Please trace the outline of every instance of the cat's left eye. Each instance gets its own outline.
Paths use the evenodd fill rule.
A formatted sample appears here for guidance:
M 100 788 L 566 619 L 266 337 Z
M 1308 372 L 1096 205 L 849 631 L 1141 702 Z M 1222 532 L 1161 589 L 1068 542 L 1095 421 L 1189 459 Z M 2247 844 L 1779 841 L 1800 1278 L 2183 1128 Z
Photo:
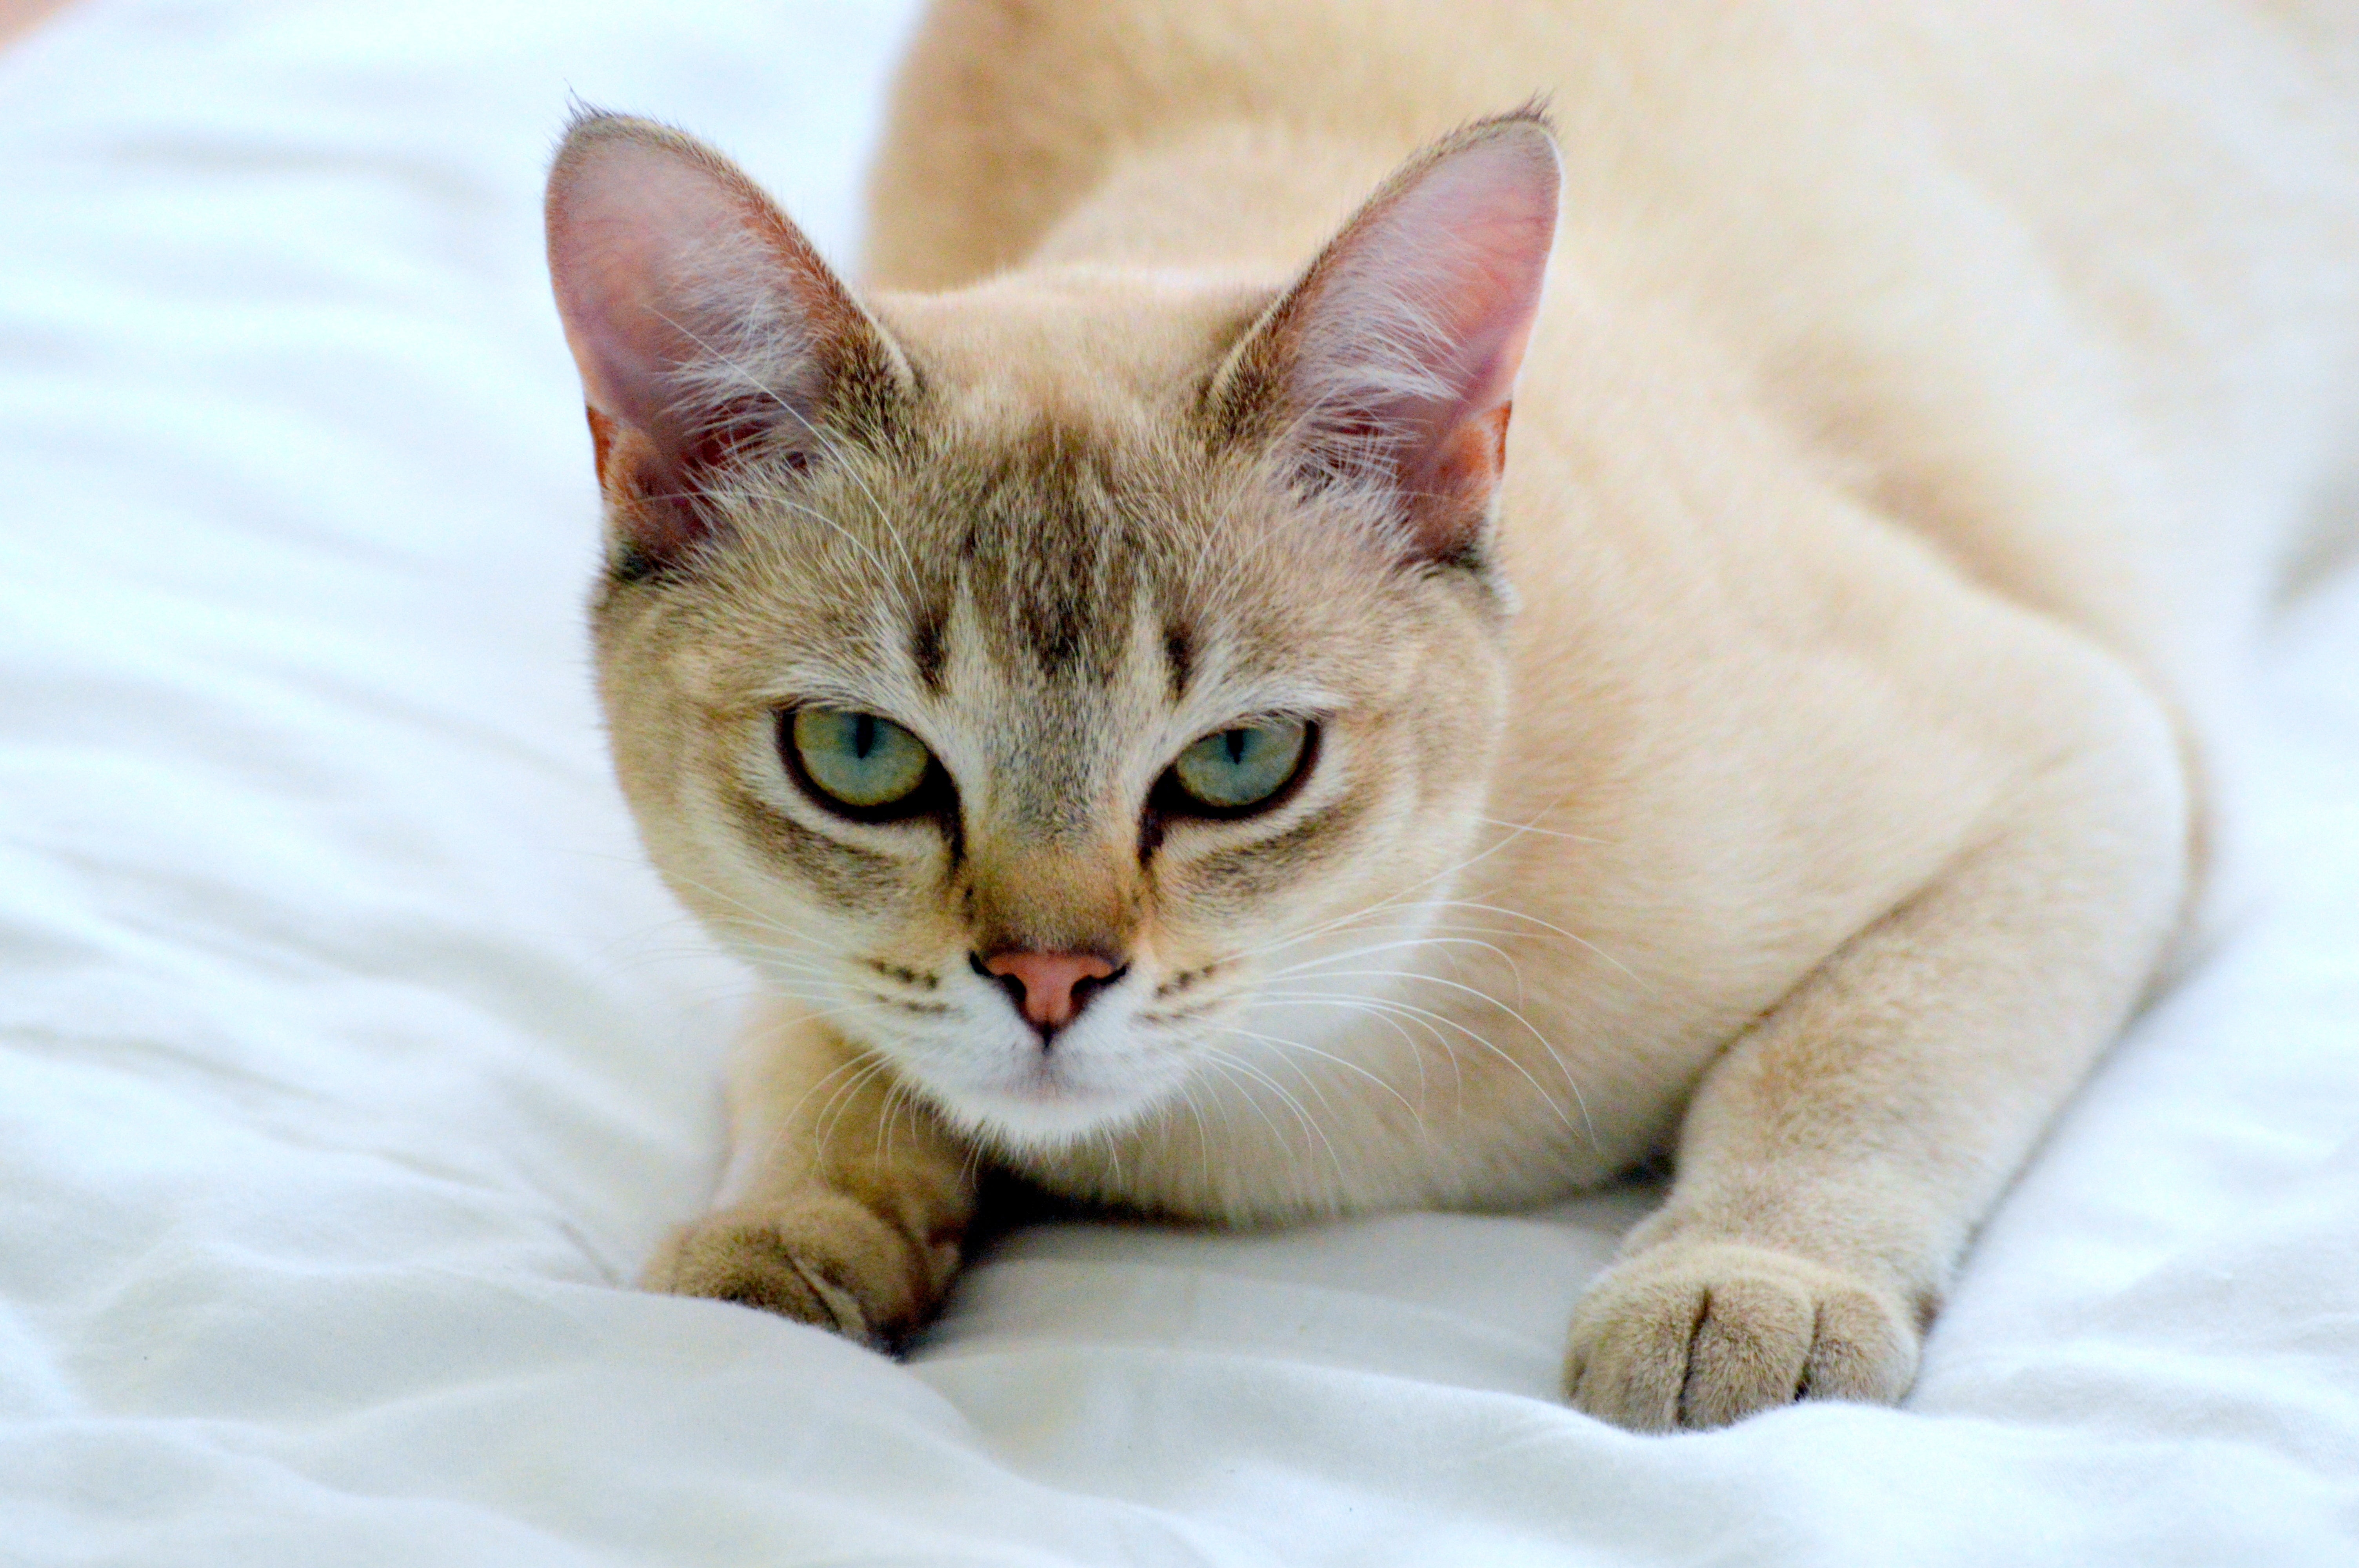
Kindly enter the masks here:
M 1274 719 L 1256 723 L 1238 725 L 1205 735 L 1184 750 L 1172 763 L 1158 790 L 1163 810 L 1224 818 L 1248 815 L 1275 806 L 1306 771 L 1317 741 L 1315 728 L 1304 720 Z
M 861 820 L 881 820 L 908 816 L 924 807 L 929 785 L 938 772 L 931 752 L 908 730 L 875 713 L 807 706 L 781 716 L 780 751 L 791 774 L 822 804 Z

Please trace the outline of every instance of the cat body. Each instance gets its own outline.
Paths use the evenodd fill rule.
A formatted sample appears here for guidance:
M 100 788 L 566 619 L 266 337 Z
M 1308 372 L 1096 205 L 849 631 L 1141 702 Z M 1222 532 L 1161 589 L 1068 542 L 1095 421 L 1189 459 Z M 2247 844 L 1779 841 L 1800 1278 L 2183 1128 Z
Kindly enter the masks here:
M 982 1159 L 1079 1199 L 1226 1222 L 1540 1201 L 1671 1152 L 1672 1192 L 1576 1311 L 1567 1390 L 1584 1409 L 1639 1428 L 1714 1424 L 1802 1395 L 1897 1399 L 1971 1229 L 2194 925 L 2214 871 L 2241 650 L 2359 469 L 2359 22 L 2349 6 L 2071 5 L 2000 19 L 1968 5 L 944 4 L 928 16 L 903 76 L 876 184 L 870 289 L 855 301 L 741 176 L 679 136 L 617 119 L 580 124 L 551 181 L 552 266 L 592 407 L 615 549 L 594 615 L 619 772 L 656 860 L 683 899 L 773 980 L 733 1087 L 733 1154 L 715 1212 L 672 1238 L 649 1279 L 887 1339 L 923 1321 L 952 1278 Z M 814 782 L 849 714 L 909 737 L 908 792 L 873 811 Z M 1296 759 L 1283 784 L 1233 808 L 1220 784 L 1264 746 Z

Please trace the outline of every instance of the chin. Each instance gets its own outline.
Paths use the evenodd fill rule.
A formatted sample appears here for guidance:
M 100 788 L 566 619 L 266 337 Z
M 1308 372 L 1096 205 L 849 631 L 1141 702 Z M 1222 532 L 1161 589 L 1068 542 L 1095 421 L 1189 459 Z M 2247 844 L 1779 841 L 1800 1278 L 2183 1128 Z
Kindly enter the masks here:
M 1071 1076 L 1046 1066 L 1031 1074 L 987 1085 L 928 1086 L 934 1100 L 950 1119 L 972 1137 L 1015 1152 L 1043 1152 L 1117 1131 L 1136 1122 L 1162 1099 L 1162 1085 L 1115 1087 L 1073 1082 Z

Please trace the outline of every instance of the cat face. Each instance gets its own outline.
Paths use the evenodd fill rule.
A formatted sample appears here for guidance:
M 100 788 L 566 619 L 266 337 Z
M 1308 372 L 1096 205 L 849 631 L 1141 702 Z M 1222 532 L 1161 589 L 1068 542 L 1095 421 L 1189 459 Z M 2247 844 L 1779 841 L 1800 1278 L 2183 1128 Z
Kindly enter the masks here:
M 1052 1145 L 1181 1102 L 1205 1075 L 1266 1073 L 1269 1054 L 1302 1044 L 1298 977 L 1408 938 L 1468 850 L 1502 719 L 1504 594 L 1485 554 L 1511 382 L 1553 221 L 1554 157 L 1529 120 L 1477 127 L 1397 178 L 1292 287 L 1258 289 L 1076 270 L 859 306 L 744 178 L 691 143 L 633 121 L 578 125 L 551 184 L 552 267 L 585 385 L 609 508 L 611 568 L 593 613 L 617 768 L 658 869 L 716 935 L 970 1130 L 1012 1147 Z

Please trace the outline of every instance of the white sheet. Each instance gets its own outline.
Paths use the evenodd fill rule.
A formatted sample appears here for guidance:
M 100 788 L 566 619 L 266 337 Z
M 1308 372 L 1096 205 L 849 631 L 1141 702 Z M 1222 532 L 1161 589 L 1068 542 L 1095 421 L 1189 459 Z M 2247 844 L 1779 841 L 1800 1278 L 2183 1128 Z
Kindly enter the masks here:
M 575 605 L 593 557 L 587 440 L 538 260 L 538 182 L 569 92 L 686 123 L 739 154 L 839 255 L 853 230 L 856 164 L 906 6 L 809 0 L 90 0 L 0 63 L 0 1563 L 276 1564 L 782 1563 L 2331 1563 L 2359 1552 L 2359 573 L 2305 601 L 2269 661 L 2269 907 L 2115 1054 L 1990 1227 L 1902 1411 L 1810 1405 L 1710 1435 L 1641 1440 L 1568 1412 L 1552 1393 L 1570 1303 L 1647 1195 L 1622 1192 L 1526 1218 L 1404 1217 L 1268 1237 L 1069 1225 L 1024 1233 L 973 1272 L 921 1355 L 901 1367 L 759 1314 L 620 1289 L 661 1227 L 697 1206 L 717 1154 L 716 1054 L 738 985 L 641 870 L 601 758 Z

